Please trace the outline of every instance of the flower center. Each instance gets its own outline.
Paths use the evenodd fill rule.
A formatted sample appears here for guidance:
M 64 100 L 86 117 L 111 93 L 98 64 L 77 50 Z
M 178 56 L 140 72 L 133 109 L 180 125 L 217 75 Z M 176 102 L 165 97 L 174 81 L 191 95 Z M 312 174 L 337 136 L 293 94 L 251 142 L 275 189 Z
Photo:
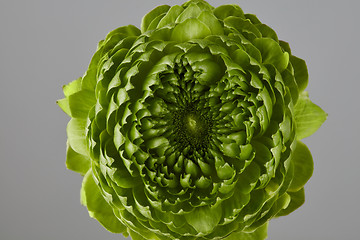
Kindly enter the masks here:
M 180 144 L 181 148 L 185 149 L 190 146 L 194 150 L 198 150 L 205 147 L 208 143 L 210 134 L 209 133 L 211 127 L 210 120 L 206 117 L 203 116 L 200 110 L 194 108 L 194 106 L 187 106 L 187 107 L 177 112 L 174 116 L 174 121 L 176 137 L 176 141 Z
M 188 114 L 190 115 L 185 116 L 185 124 L 187 131 L 189 135 L 193 135 L 195 136 L 201 133 L 204 127 L 203 125 L 204 125 L 197 115 L 193 113 Z

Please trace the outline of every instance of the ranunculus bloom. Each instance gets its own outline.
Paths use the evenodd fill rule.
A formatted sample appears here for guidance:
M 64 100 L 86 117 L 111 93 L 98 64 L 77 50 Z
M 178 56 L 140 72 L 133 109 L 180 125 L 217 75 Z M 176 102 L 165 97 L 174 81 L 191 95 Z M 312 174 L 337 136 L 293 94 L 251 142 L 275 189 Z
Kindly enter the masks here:
M 141 30 L 132 25 L 121 27 L 111 32 L 100 42 L 85 75 L 63 87 L 65 98 L 58 101 L 59 105 L 71 118 L 67 128 L 68 140 L 67 167 L 84 175 L 81 196 L 82 205 L 87 206 L 91 217 L 96 219 L 111 232 L 129 234 L 136 240 L 156 239 L 161 240 L 249 239 L 258 240 L 266 238 L 267 224 L 271 218 L 288 214 L 300 206 L 304 200 L 304 186 L 312 174 L 313 164 L 310 152 L 300 140 L 316 131 L 327 116 L 321 109 L 310 101 L 305 90 L 308 79 L 306 64 L 303 60 L 292 55 L 288 43 L 279 40 L 272 29 L 259 21 L 255 15 L 245 14 L 237 5 L 225 5 L 215 8 L 201 0 L 192 0 L 181 6 L 159 6 L 144 17 L 141 26 Z

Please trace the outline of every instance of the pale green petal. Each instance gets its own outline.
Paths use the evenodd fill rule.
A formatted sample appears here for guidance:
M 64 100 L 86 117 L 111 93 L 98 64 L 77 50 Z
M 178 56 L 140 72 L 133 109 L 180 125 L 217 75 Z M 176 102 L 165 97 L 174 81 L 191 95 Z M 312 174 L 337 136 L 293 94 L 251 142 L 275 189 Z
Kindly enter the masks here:
M 302 188 L 311 177 L 313 172 L 313 164 L 314 166 L 313 160 L 311 154 L 309 150 L 305 144 L 299 141 L 297 141 L 296 148 L 291 159 L 294 170 L 294 174 L 293 179 L 289 188 L 289 191 L 295 192 Z
M 222 212 L 220 207 L 215 207 L 203 206 L 205 207 L 200 207 L 195 209 L 190 213 L 186 215 L 185 216 L 186 221 L 197 231 L 203 234 L 207 234 L 212 232 L 215 227 L 216 227 L 220 220 L 222 215 Z
M 67 126 L 67 129 L 68 143 L 74 151 L 85 156 L 89 156 L 89 151 L 87 147 L 86 136 L 86 119 L 80 119 L 72 118 L 69 122 Z
M 296 123 L 296 130 L 297 138 L 300 140 L 311 135 L 317 131 L 325 121 L 327 117 L 327 113 L 326 113 L 317 105 L 312 102 L 309 98 L 308 92 L 302 92 L 299 97 L 298 101 L 294 108 L 294 112 Z
M 235 232 L 231 234 L 227 237 L 222 240 L 265 240 L 267 237 L 267 233 L 268 223 L 265 223 L 265 224 L 258 228 L 253 232 L 248 233 L 246 232 Z
M 108 203 L 104 199 L 100 192 L 99 187 L 95 183 L 93 179 L 92 172 L 93 171 L 89 170 L 84 177 L 81 190 L 82 204 L 86 206 L 88 209 L 90 217 L 97 219 L 108 231 L 115 233 L 125 233 L 127 236 L 127 227 L 122 224 L 115 216 L 112 209 Z
M 302 188 L 295 192 L 290 192 L 286 193 L 291 197 L 291 200 L 288 206 L 277 214 L 276 217 L 288 215 L 297 209 L 304 204 L 305 200 L 305 193 L 304 188 Z
M 283 52 L 281 48 L 277 42 L 272 39 L 268 38 L 258 38 L 254 40 L 254 45 L 259 49 L 262 54 L 263 63 L 267 64 L 271 64 L 275 66 L 279 72 L 281 72 L 287 68 L 289 61 L 289 55 L 287 52 Z
M 67 168 L 76 172 L 80 173 L 81 175 L 85 175 L 90 168 L 91 166 L 90 158 L 87 156 L 80 154 L 79 153 L 74 151 L 70 145 L 71 144 L 67 144 L 66 165 Z
M 170 8 L 170 6 L 166 5 L 162 5 L 157 7 L 143 17 L 141 25 L 141 32 L 144 33 L 147 31 L 149 26 L 154 19 L 160 15 L 167 12 Z
M 211 31 L 205 24 L 198 20 L 193 18 L 190 18 L 179 24 L 174 28 L 172 33 L 171 40 L 180 42 L 184 42 L 193 39 L 200 39 L 204 38 L 209 35 L 211 35 Z

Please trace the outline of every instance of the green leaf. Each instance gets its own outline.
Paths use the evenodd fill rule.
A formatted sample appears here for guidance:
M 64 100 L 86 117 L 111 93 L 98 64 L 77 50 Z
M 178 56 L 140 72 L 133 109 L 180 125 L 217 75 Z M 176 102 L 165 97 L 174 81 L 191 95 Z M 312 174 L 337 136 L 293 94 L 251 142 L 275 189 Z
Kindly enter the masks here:
M 172 33 L 171 40 L 180 42 L 184 42 L 193 39 L 202 39 L 209 35 L 211 35 L 211 31 L 210 30 L 207 26 L 197 19 L 192 18 L 186 20 L 180 24 L 177 25 L 174 29 Z
M 69 106 L 71 114 L 72 117 L 77 118 L 83 118 L 83 119 L 87 118 L 88 114 L 90 110 L 95 104 L 96 102 L 95 93 L 91 91 L 86 90 L 82 90 L 82 91 L 77 92 L 69 96 Z
M 292 192 L 298 191 L 298 190 L 302 188 L 311 177 L 313 172 L 313 160 L 311 154 L 311 153 L 305 144 L 300 141 L 297 141 L 297 144 L 295 150 L 291 159 L 292 163 L 292 167 L 294 168 L 294 173 L 293 179 L 288 190 Z
M 308 70 L 306 64 L 304 60 L 299 58 L 292 55 L 290 57 L 290 61 L 294 69 L 294 73 L 295 79 L 297 83 L 299 90 L 299 92 L 301 92 L 307 87 L 308 81 Z
M 87 206 L 89 213 L 90 217 L 97 219 L 108 231 L 115 233 L 127 233 L 127 227 L 122 224 L 115 216 L 111 207 L 104 199 L 100 192 L 99 188 L 94 181 L 91 168 L 84 177 L 82 185 L 81 194 L 81 201 L 83 205 Z
M 89 156 L 89 154 L 86 142 L 86 130 L 85 132 L 86 124 L 86 119 L 82 119 L 72 118 L 69 122 L 67 126 L 67 129 L 68 143 L 74 151 L 80 154 L 87 156 Z
M 154 19 L 160 15 L 167 12 L 170 8 L 170 6 L 166 5 L 162 5 L 157 7 L 144 16 L 142 20 L 141 27 L 141 32 L 143 33 L 147 31 L 149 26 Z
M 196 208 L 190 213 L 185 215 L 185 218 L 188 223 L 197 231 L 201 233 L 206 234 L 211 233 L 215 227 L 216 227 L 220 220 L 222 215 L 222 209 L 218 206 L 216 207 L 205 206 Z
M 327 118 L 327 114 L 317 105 L 311 102 L 308 95 L 308 92 L 302 92 L 300 95 L 298 100 L 294 108 L 294 112 L 296 124 L 296 129 L 297 139 L 301 140 L 302 139 L 311 135 L 317 131 Z
M 304 204 L 305 200 L 305 195 L 304 188 L 301 188 L 301 189 L 295 192 L 287 192 L 287 193 L 291 198 L 291 200 L 288 206 L 284 209 L 279 212 L 276 216 L 277 217 L 284 216 L 289 214 L 297 209 Z
M 90 168 L 91 167 L 91 163 L 90 158 L 84 155 L 80 154 L 76 152 L 71 148 L 70 144 L 67 143 L 67 148 L 66 163 L 66 167 L 71 170 L 80 173 L 81 175 L 85 175 Z
M 279 72 L 281 72 L 287 68 L 289 61 L 289 55 L 287 52 L 283 52 L 282 49 L 278 43 L 274 40 L 270 38 L 258 38 L 254 40 L 254 45 L 260 50 L 264 64 L 271 64 L 275 66 Z
M 253 232 L 248 233 L 246 232 L 235 232 L 224 238 L 223 240 L 265 240 L 267 237 L 267 233 L 268 223 L 265 223 L 265 224 L 258 228 Z

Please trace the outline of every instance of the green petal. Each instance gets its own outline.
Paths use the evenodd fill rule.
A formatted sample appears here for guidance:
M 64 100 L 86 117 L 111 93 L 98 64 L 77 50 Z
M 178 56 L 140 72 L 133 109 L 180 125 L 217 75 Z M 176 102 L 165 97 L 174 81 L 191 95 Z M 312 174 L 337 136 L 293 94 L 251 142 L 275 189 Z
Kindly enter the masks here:
M 282 210 L 276 215 L 277 217 L 282 216 L 288 215 L 289 214 L 304 204 L 305 200 L 305 195 L 304 188 L 301 188 L 301 189 L 295 192 L 290 192 L 286 193 L 291 197 L 291 200 L 289 204 L 286 208 Z
M 177 5 L 173 6 L 172 6 L 163 18 L 162 18 L 157 27 L 160 28 L 161 28 L 169 24 L 171 24 L 175 23 L 175 22 L 178 17 L 184 10 L 181 6 Z
M 297 101 L 299 96 L 299 90 L 297 84 L 293 75 L 288 69 L 285 69 L 282 74 L 283 82 L 284 80 L 285 85 L 289 88 L 292 99 L 294 104 L 296 104 Z
M 301 59 L 294 56 L 290 56 L 290 61 L 294 69 L 294 73 L 295 79 L 297 83 L 299 90 L 299 92 L 303 91 L 307 86 L 308 82 L 308 72 L 307 67 L 305 61 Z
M 277 42 L 278 42 L 278 38 L 276 32 L 268 26 L 264 24 L 257 24 L 255 25 L 257 29 L 261 32 L 262 36 L 262 37 L 269 38 L 270 38 L 276 41 Z
M 194 229 L 200 233 L 207 234 L 212 232 L 215 227 L 216 227 L 220 220 L 222 215 L 222 211 L 220 207 L 215 207 L 206 206 L 202 207 L 198 207 L 193 211 L 188 214 L 184 215 L 186 220 Z
M 253 24 L 261 24 L 261 22 L 257 17 L 256 15 L 247 13 L 248 14 L 244 14 L 245 18 L 250 20 Z
M 298 191 L 299 189 L 303 188 L 303 187 L 310 178 L 312 176 L 313 170 L 313 160 L 311 154 L 309 150 L 305 144 L 297 140 L 297 144 L 291 160 L 293 165 L 294 170 L 294 174 L 293 179 L 288 190 L 292 192 Z
M 212 34 L 215 35 L 222 35 L 224 34 L 224 30 L 222 25 L 221 25 L 219 21 L 212 13 L 208 11 L 203 11 L 198 18 L 203 23 L 208 26 L 211 31 Z
M 95 105 L 96 101 L 94 92 L 86 90 L 82 90 L 82 91 L 77 92 L 69 96 L 69 109 L 70 107 L 71 116 L 75 118 L 83 118 L 83 119 L 87 118 L 89 112 L 91 108 Z
M 268 223 L 265 223 L 265 224 L 258 228 L 253 232 L 248 233 L 246 232 L 235 232 L 231 234 L 227 237 L 222 240 L 265 240 L 267 237 L 267 233 Z
M 187 19 L 187 20 L 177 25 L 174 29 L 172 33 L 171 40 L 180 42 L 184 42 L 193 39 L 200 39 L 204 38 L 209 35 L 211 35 L 211 31 L 210 30 L 207 26 L 197 19 Z
M 287 52 L 283 52 L 282 49 L 276 41 L 272 39 L 268 38 L 260 38 L 254 40 L 254 44 L 260 51 L 262 55 L 263 63 L 267 64 L 271 64 L 275 66 L 279 72 L 281 72 L 287 68 L 289 61 L 289 55 Z
M 261 32 L 252 24 L 250 20 L 241 18 L 242 17 L 235 17 L 231 16 L 227 18 L 224 21 L 225 26 L 227 26 L 235 29 L 241 33 L 250 33 L 259 38 L 261 37 Z
M 69 96 L 78 92 L 81 90 L 81 84 L 82 78 L 78 78 L 78 79 L 73 81 L 68 84 L 63 86 L 63 91 L 65 98 L 61 99 L 56 102 L 61 109 L 69 116 L 72 117 L 70 108 L 69 103 Z
M 189 5 L 196 4 L 202 11 L 206 11 L 214 9 L 213 8 L 210 4 L 203 0 L 190 0 L 186 2 L 183 5 L 183 7 L 188 7 Z
M 170 8 L 170 6 L 166 5 L 162 5 L 157 7 L 144 16 L 142 20 L 141 27 L 141 32 L 143 33 L 147 31 L 149 26 L 154 19 L 160 15 L 167 12 Z
M 213 11 L 215 16 L 220 19 L 223 20 L 228 17 L 231 16 L 240 17 L 244 18 L 244 13 L 241 8 L 237 5 L 223 5 L 218 7 Z
M 137 233 L 133 231 L 130 230 L 130 236 L 132 240 L 147 240 L 149 239 L 145 238 Z
M 190 4 L 178 17 L 176 20 L 176 23 L 181 23 L 189 19 L 196 18 L 202 13 L 202 10 L 195 4 Z
M 291 49 L 289 43 L 281 40 L 279 40 L 279 44 L 282 48 L 282 49 L 290 54 L 291 54 Z M 291 58 L 290 56 L 290 60 L 291 62 Z
M 166 14 L 166 13 L 166 12 L 159 15 L 155 18 L 153 20 L 148 27 L 147 30 L 148 31 L 154 30 L 158 28 L 158 25 L 160 21 L 161 21 Z
M 69 102 L 68 98 L 65 98 L 61 99 L 56 101 L 58 102 L 56 102 L 59 107 L 69 116 L 72 117 L 70 109 Z
M 86 120 L 82 119 L 80 119 L 72 118 L 69 122 L 67 126 L 67 130 L 68 142 L 72 149 L 76 152 L 83 155 L 88 156 L 89 154 L 86 142 L 86 134 L 85 130 L 86 126 Z
M 97 219 L 108 231 L 115 233 L 127 233 L 127 227 L 122 224 L 115 216 L 111 207 L 104 199 L 100 192 L 99 188 L 94 181 L 93 178 L 91 168 L 84 177 L 82 185 L 81 194 L 81 200 L 83 205 L 87 206 L 89 213 L 90 217 Z
M 84 155 L 78 153 L 74 151 L 70 145 L 71 144 L 66 144 L 68 145 L 67 148 L 66 163 L 66 167 L 71 170 L 80 173 L 81 175 L 85 175 L 90 168 L 91 165 L 90 158 Z
M 81 84 L 82 78 L 79 78 L 75 80 L 66 85 L 63 86 L 63 92 L 66 98 L 67 97 L 68 97 L 73 94 L 80 91 L 81 89 Z
M 302 139 L 311 135 L 317 131 L 327 118 L 327 114 L 321 108 L 315 104 L 309 99 L 308 92 L 302 92 L 299 97 L 298 101 L 294 108 L 294 112 L 296 124 L 296 129 L 297 139 L 301 140 Z

